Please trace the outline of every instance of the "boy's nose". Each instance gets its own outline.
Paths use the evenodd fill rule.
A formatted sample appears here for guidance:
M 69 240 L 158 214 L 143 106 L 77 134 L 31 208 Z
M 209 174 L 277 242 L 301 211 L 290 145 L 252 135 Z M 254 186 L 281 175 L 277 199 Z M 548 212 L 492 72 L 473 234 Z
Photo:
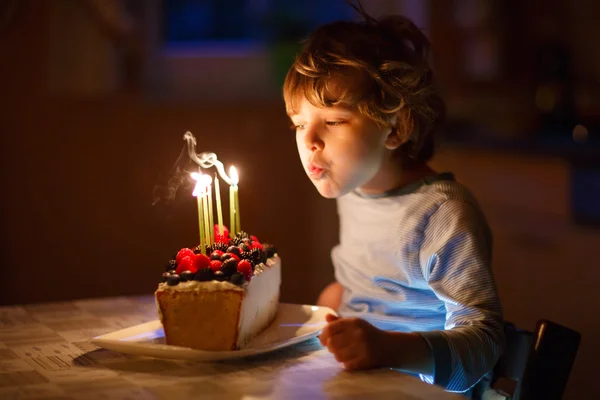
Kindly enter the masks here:
M 306 148 L 313 152 L 318 150 L 322 150 L 324 147 L 324 143 L 320 136 L 315 128 L 309 128 L 306 133 L 305 138 L 305 142 Z

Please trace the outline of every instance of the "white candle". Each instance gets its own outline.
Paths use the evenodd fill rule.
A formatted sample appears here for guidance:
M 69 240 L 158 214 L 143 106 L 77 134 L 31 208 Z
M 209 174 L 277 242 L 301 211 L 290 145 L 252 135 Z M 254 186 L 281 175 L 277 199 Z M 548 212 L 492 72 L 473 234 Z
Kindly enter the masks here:
M 230 170 L 230 174 L 229 174 L 232 184 L 230 187 L 230 199 L 232 211 L 231 216 L 232 222 L 230 223 L 236 227 L 233 233 L 237 233 L 241 230 L 240 221 L 239 207 L 238 192 L 238 188 L 239 176 L 235 167 L 231 165 Z
M 203 221 L 203 211 L 202 196 L 203 198 L 202 192 L 202 188 L 201 181 L 197 180 L 193 193 L 197 200 L 198 214 L 199 235 L 200 237 L 200 246 L 204 252 L 205 240 L 204 235 L 205 231 Z M 195 180 L 193 173 L 192 176 Z

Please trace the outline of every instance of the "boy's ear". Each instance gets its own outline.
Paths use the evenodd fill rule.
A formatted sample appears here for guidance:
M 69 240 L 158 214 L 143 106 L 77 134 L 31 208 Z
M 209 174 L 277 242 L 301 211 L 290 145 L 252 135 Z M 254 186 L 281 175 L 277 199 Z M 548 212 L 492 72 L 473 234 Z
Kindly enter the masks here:
M 394 126 L 392 126 L 391 131 L 388 135 L 385 142 L 385 147 L 389 150 L 394 150 L 401 146 L 403 144 L 403 140 L 401 135 L 400 134 L 398 127 Z

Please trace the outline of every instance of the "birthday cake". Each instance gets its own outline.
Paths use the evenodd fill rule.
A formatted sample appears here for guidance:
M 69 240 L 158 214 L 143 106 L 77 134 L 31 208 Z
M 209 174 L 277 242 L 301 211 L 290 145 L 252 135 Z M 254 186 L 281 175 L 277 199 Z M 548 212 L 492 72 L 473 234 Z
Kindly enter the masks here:
M 167 344 L 209 351 L 221 351 L 242 349 L 273 321 L 278 309 L 281 277 L 281 261 L 274 247 L 266 244 L 261 244 L 257 238 L 240 231 L 233 238 L 226 232 L 212 244 L 195 248 L 184 248 L 178 251 L 174 260 L 170 260 L 155 293 L 155 297 Z

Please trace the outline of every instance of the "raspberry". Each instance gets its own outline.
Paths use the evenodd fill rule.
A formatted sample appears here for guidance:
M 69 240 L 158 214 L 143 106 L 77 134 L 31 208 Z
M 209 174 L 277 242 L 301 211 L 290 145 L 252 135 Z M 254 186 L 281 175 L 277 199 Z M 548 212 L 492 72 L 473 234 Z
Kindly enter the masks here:
M 198 270 L 197 269 L 194 265 L 194 256 L 184 256 L 178 264 L 176 271 L 176 275 L 181 275 L 183 271 L 188 271 L 188 270 L 194 273 Z
M 252 264 L 247 260 L 243 260 L 238 263 L 237 267 L 237 271 L 243 274 L 246 280 L 248 281 L 251 279 L 253 271 Z
M 253 242 L 259 242 L 259 241 L 256 236 L 252 235 L 250 237 Z
M 252 243 L 252 249 L 259 248 L 257 249 L 264 250 L 263 246 L 262 245 L 262 244 L 257 241 L 256 241 Z
M 178 265 L 184 257 L 189 256 L 194 256 L 194 253 L 192 249 L 187 248 L 183 248 L 177 253 L 176 257 L 176 261 Z
M 209 268 L 214 272 L 215 272 L 219 271 L 222 265 L 222 262 L 218 260 L 214 260 L 209 263 Z
M 240 260 L 240 256 L 236 255 L 238 254 L 232 253 L 228 253 L 226 254 L 230 254 L 231 257 L 229 258 L 232 258 L 239 262 Z
M 211 260 L 209 257 L 203 254 L 198 254 L 194 256 L 193 260 L 195 269 L 194 274 L 197 270 L 208 267 Z

